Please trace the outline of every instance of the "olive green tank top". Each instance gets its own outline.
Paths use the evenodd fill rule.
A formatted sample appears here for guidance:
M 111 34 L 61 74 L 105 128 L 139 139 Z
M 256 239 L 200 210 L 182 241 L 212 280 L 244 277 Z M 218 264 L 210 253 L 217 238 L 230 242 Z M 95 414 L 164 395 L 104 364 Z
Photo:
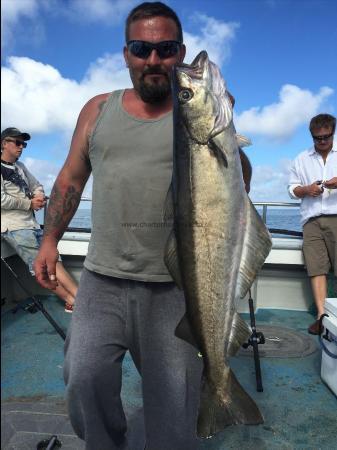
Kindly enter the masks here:
M 128 114 L 122 106 L 123 89 L 111 94 L 97 120 L 89 144 L 89 156 L 92 168 L 93 181 L 92 204 L 92 232 L 87 256 L 84 264 L 87 269 L 105 275 L 143 281 L 172 281 L 163 260 L 164 249 L 170 230 L 167 224 L 163 224 L 163 209 L 172 174 L 173 131 L 172 112 L 154 120 L 139 119 Z

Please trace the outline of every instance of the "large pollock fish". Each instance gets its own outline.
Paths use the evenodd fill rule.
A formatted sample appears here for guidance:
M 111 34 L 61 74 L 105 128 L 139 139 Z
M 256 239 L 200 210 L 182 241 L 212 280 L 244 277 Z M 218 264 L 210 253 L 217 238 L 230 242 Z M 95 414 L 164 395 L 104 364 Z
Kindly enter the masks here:
M 166 247 L 165 262 L 174 280 L 184 290 L 187 313 L 177 328 L 176 335 L 194 344 L 203 356 L 204 368 L 197 429 L 199 437 L 209 437 L 232 424 L 258 424 L 264 421 L 256 404 L 239 383 L 229 366 L 228 357 L 233 356 L 251 334 L 249 327 L 236 311 L 237 301 L 245 296 L 271 249 L 271 240 L 269 232 L 246 194 L 242 174 L 237 138 L 232 118 L 232 106 L 226 90 L 225 83 L 217 66 L 208 60 L 207 52 L 201 52 L 190 65 L 182 64 L 174 67 L 172 79 L 172 90 L 174 101 L 174 161 L 172 187 L 166 206 L 165 219 L 173 217 L 174 226 Z

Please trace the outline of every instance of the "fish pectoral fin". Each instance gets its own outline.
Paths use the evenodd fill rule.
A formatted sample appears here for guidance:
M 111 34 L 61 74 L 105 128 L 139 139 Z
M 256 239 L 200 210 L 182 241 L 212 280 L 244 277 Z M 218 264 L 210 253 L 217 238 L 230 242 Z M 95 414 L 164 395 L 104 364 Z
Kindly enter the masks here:
M 225 153 L 222 149 L 220 145 L 217 144 L 216 139 L 217 138 L 213 138 L 208 140 L 208 147 L 211 152 L 212 152 L 219 162 L 221 162 L 226 168 L 228 167 L 228 163 L 227 158 Z
M 210 437 L 224 430 L 227 426 L 235 424 L 256 425 L 263 423 L 263 417 L 258 407 L 254 401 L 243 388 L 237 380 L 233 372 L 230 369 L 229 374 L 224 374 L 222 382 L 223 386 L 215 388 L 204 377 L 202 388 L 197 428 L 197 433 L 199 437 L 205 438 Z
M 180 289 L 183 289 L 182 277 L 181 274 L 177 250 L 177 244 L 175 234 L 173 229 L 170 233 L 168 240 L 166 244 L 164 255 L 164 261 L 167 268 L 174 281 Z
M 168 190 L 165 201 L 164 206 L 163 215 L 162 213 L 163 221 L 164 222 L 169 222 L 173 220 L 174 216 L 174 211 L 173 190 L 172 183 L 171 183 Z
M 196 340 L 193 335 L 192 332 L 191 326 L 186 314 L 185 314 L 177 326 L 175 332 L 175 336 L 181 339 L 182 339 L 192 345 L 199 351 L 201 351 L 200 350 L 197 344 Z
M 266 226 L 247 195 L 244 198 L 247 203 L 246 208 L 247 213 L 246 218 L 246 231 L 244 235 L 243 250 L 239 269 L 239 273 L 236 294 L 236 298 L 242 298 L 246 295 L 254 280 L 258 272 L 261 268 L 271 250 L 272 244 L 271 236 Z
M 238 147 L 245 147 L 250 146 L 252 145 L 252 141 L 248 138 L 240 134 L 236 133 L 236 139 Z
M 234 356 L 240 348 L 242 344 L 246 342 L 251 334 L 251 330 L 247 324 L 240 316 L 236 311 L 233 317 L 232 328 L 229 337 L 229 343 L 227 351 L 228 356 Z

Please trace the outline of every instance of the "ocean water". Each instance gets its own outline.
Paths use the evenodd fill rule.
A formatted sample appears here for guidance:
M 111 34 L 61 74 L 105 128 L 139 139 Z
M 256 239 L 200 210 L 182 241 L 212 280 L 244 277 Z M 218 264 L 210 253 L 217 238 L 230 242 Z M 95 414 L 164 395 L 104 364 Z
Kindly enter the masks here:
M 295 207 L 268 207 L 267 212 L 267 224 L 268 228 L 285 230 L 301 232 L 302 228 L 300 222 L 300 217 L 299 208 Z M 79 209 L 76 213 L 71 222 L 69 226 L 79 228 L 91 228 L 91 209 Z M 262 217 L 262 207 L 256 207 L 257 210 Z
M 300 212 L 298 207 L 286 207 L 282 208 L 276 207 L 268 207 L 267 212 L 267 218 L 266 223 L 268 228 L 289 230 L 290 231 L 302 231 L 302 227 L 300 221 Z M 257 206 L 257 210 L 262 217 L 262 208 L 258 207 Z

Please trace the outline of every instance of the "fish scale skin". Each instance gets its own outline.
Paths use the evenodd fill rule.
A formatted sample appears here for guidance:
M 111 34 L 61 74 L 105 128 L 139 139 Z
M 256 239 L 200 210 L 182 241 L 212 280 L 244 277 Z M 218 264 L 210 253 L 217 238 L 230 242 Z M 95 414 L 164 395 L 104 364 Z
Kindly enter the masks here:
M 207 146 L 193 146 L 188 158 L 184 158 L 179 161 L 178 178 L 189 182 L 182 182 L 178 188 L 178 198 L 183 199 L 179 204 L 179 211 L 183 211 L 177 224 L 178 234 L 184 236 L 180 243 L 182 257 L 180 261 L 182 272 L 187 274 L 188 282 L 185 286 L 186 296 L 192 298 L 197 305 L 198 315 L 192 314 L 196 321 L 194 329 L 207 329 L 207 334 L 201 332 L 197 342 L 202 342 L 202 353 L 207 355 L 211 351 L 218 361 L 219 366 L 224 366 L 224 344 L 231 328 L 232 315 L 234 311 L 233 296 L 236 286 L 234 274 L 237 275 L 239 261 L 233 258 L 233 242 L 242 243 L 242 232 L 236 225 L 239 220 L 232 220 L 233 225 L 229 228 L 228 224 L 229 218 L 240 217 L 240 209 L 235 207 L 223 209 L 223 205 L 228 205 L 232 199 L 228 186 L 235 186 L 235 179 L 240 181 L 240 173 L 235 174 L 231 167 L 237 162 L 235 157 L 228 157 L 229 169 L 226 173 Z M 232 311 L 225 319 L 224 315 L 227 311 Z M 221 326 L 223 323 L 228 324 L 224 330 Z M 225 311 L 223 305 L 224 301 L 227 306 Z

